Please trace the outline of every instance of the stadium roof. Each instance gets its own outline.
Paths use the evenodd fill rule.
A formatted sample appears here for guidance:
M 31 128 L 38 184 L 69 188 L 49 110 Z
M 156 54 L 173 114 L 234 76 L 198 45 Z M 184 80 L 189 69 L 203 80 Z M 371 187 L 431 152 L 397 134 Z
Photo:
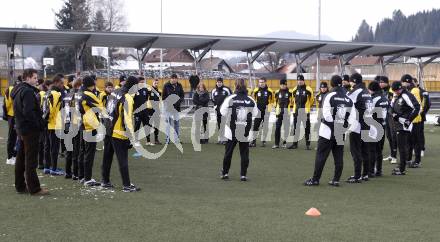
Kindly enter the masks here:
M 47 45 L 70 46 L 79 46 L 83 44 L 87 46 L 98 46 L 140 48 L 148 47 L 155 48 L 172 48 L 202 50 L 210 46 L 212 50 L 235 51 L 243 51 L 247 52 L 257 50 L 264 48 L 268 51 L 285 53 L 289 52 L 294 53 L 302 53 L 317 50 L 321 53 L 328 54 L 341 55 L 355 53 L 359 55 L 386 56 L 400 55 L 410 57 L 427 57 L 438 56 L 440 53 L 440 47 L 394 44 L 367 43 L 328 41 L 306 40 L 271 38 L 247 37 L 216 36 L 198 35 L 169 34 L 149 33 L 119 32 L 63 31 L 58 30 L 36 29 L 0 28 L 0 44 Z

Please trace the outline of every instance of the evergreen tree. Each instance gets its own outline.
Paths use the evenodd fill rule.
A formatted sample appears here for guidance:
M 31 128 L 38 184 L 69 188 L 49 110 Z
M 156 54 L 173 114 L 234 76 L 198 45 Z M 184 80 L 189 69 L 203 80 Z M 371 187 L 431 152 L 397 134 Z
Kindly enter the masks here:
M 355 42 L 373 42 L 374 40 L 374 35 L 372 29 L 372 27 L 365 21 L 367 20 L 363 20 L 360 26 L 356 35 L 353 40 Z
M 386 43 L 414 44 L 423 45 L 436 45 L 440 44 L 440 19 L 440 9 L 434 9 L 430 11 L 423 11 L 406 17 L 399 9 L 394 11 L 391 18 L 386 18 L 377 24 L 371 41 L 367 41 L 372 37 L 368 30 L 367 25 L 365 21 L 362 22 L 356 35 L 353 39 L 353 41 L 377 42 Z

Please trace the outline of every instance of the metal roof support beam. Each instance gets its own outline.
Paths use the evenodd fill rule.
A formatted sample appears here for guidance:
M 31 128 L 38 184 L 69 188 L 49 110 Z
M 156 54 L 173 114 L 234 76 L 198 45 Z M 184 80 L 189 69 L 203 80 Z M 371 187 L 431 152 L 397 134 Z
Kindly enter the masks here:
M 318 93 L 321 82 L 321 75 L 320 70 L 321 72 L 320 63 L 320 52 L 318 51 L 316 51 L 317 62 L 316 77 L 316 88 L 315 88 Z
M 315 49 L 311 50 L 299 59 L 300 62 L 298 63 L 301 65 L 311 56 L 315 54 L 318 50 L 319 49 Z M 299 56 L 299 53 L 298 54 Z
M 339 67 L 341 76 L 343 76 L 345 73 L 345 67 L 346 65 L 344 61 L 343 56 L 339 56 L 338 58 L 339 62 Z
M 417 76 L 420 87 L 424 88 L 424 67 L 430 63 L 431 63 L 436 59 L 440 57 L 440 53 L 437 53 L 429 58 L 428 60 L 424 61 L 422 61 L 421 57 L 418 57 L 418 59 L 416 63 L 417 67 Z
M 308 48 L 292 52 L 290 52 L 295 54 L 295 57 L 297 74 L 298 75 L 302 73 L 302 65 L 308 58 L 316 53 L 318 57 L 319 60 L 320 56 L 318 52 L 319 48 L 320 48 L 326 45 L 324 44 L 320 45 L 318 45 L 312 48 Z M 304 56 L 300 57 L 300 53 L 305 52 L 308 51 Z M 319 61 L 318 64 L 319 66 Z
M 298 53 L 295 53 L 295 57 L 296 67 L 297 79 L 299 74 L 300 75 L 302 71 L 301 68 L 302 70 L 301 65 L 301 60 Z
M 386 65 L 384 63 L 384 58 L 385 57 L 381 56 L 379 58 L 379 64 L 381 69 L 380 70 L 381 75 L 386 75 Z
M 346 57 L 342 56 L 342 57 L 344 61 L 344 65 L 349 65 L 350 61 L 352 60 L 362 52 L 362 50 L 360 50 L 358 51 L 350 54 Z
M 82 68 L 82 57 L 85 49 L 87 45 L 87 41 L 90 39 L 91 35 L 89 35 L 83 39 L 76 49 L 75 62 L 76 68 L 76 72 L 77 76 L 79 76 Z
M 391 57 L 386 60 L 384 60 L 384 65 L 386 66 L 390 64 L 395 60 L 403 56 L 405 52 L 406 52 L 408 51 L 403 51 L 398 53 L 397 53 Z
M 362 47 L 361 47 L 349 50 L 339 52 L 331 53 L 334 55 L 344 55 L 354 53 L 359 53 L 363 51 L 372 47 L 374 46 L 364 46 Z
M 431 58 L 427 60 L 423 62 L 422 61 L 423 66 L 425 66 L 431 63 L 436 59 L 440 58 L 440 52 L 438 53 L 437 53 L 434 55 L 430 57 Z
M 423 83 L 424 75 L 424 67 L 425 67 L 424 63 L 421 58 L 420 56 L 417 60 L 416 64 L 417 68 L 417 76 L 420 87 L 424 88 L 424 81 Z
M 315 50 L 316 51 L 323 47 L 327 45 L 328 44 L 318 44 L 320 45 L 316 45 L 309 47 L 301 49 L 294 50 L 289 52 L 290 54 L 301 53 L 307 52 Z
M 191 52 L 192 50 L 195 61 L 194 59 L 194 67 L 197 75 L 198 72 L 200 62 L 212 48 L 214 45 L 215 44 L 221 40 L 217 39 L 216 39 L 211 41 L 200 45 L 195 47 L 191 48 Z M 200 51 L 200 50 L 203 50 L 201 54 Z
M 268 43 L 254 47 L 243 50 L 242 51 L 247 53 L 248 55 L 248 59 L 250 55 L 250 62 L 253 64 L 256 60 L 265 50 L 276 42 L 270 42 Z M 257 51 L 257 53 L 256 54 L 252 54 L 252 51 Z
M 372 47 L 374 46 L 365 46 L 363 47 L 357 48 L 345 51 L 344 51 L 333 53 L 333 55 L 335 55 L 339 56 L 339 60 L 340 62 L 342 61 L 344 63 L 340 63 L 341 72 L 342 71 L 346 72 L 344 71 L 345 65 L 349 65 L 350 61 L 357 56 L 363 51 Z M 344 55 L 349 55 L 345 57 L 344 56 Z
M 255 85 L 252 79 L 253 73 L 253 64 L 269 46 L 270 46 L 277 42 L 270 42 L 265 44 L 244 50 L 242 51 L 247 53 L 248 66 L 249 76 L 249 85 L 251 89 L 255 87 Z M 253 54 L 252 51 L 257 51 L 257 53 Z
M 11 85 L 14 81 L 15 75 L 15 44 L 17 35 L 17 31 L 12 34 L 12 36 L 7 45 L 8 57 L 8 70 L 9 68 L 8 74 L 9 82 Z
M 381 68 L 381 73 L 382 75 L 386 75 L 386 67 L 394 61 L 399 58 L 403 56 L 404 54 L 405 53 L 415 48 L 407 48 L 397 51 L 389 52 L 385 53 L 381 53 L 379 56 L 379 61 Z M 391 57 L 385 60 L 384 56 L 389 56 L 387 55 L 392 55 Z
M 145 43 L 144 44 L 139 46 L 136 48 L 138 64 L 139 64 L 139 75 L 142 75 L 143 77 L 143 61 L 148 52 L 151 48 L 154 43 L 158 38 L 159 37 L 156 37 L 149 40 Z

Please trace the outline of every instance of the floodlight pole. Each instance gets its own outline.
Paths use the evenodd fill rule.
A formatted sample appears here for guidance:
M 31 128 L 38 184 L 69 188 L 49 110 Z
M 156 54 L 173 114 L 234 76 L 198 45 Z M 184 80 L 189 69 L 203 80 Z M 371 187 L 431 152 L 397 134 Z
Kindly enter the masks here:
M 160 3 L 160 30 L 162 34 L 163 32 L 163 0 L 161 0 Z M 161 47 L 160 52 L 160 77 L 162 80 L 163 76 L 163 69 L 162 71 L 163 63 L 163 50 Z
M 316 81 L 316 91 L 320 90 L 319 89 L 319 86 L 321 81 L 320 72 L 320 54 L 318 50 L 316 53 L 317 58 Z M 318 0 L 318 40 L 321 41 L 321 0 Z

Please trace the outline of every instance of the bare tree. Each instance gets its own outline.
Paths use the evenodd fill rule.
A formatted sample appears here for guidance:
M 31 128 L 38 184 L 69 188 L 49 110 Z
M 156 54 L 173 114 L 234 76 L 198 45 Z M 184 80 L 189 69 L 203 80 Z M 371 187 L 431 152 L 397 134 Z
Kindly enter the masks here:
M 125 14 L 124 9 L 124 5 L 123 1 L 119 0 L 96 0 L 95 3 L 96 11 L 102 11 L 105 20 L 106 26 L 106 31 L 126 31 L 128 27 L 128 23 Z
M 274 72 L 281 66 L 283 58 L 283 54 L 279 52 L 265 52 L 257 61 L 263 65 L 265 69 L 269 72 Z

